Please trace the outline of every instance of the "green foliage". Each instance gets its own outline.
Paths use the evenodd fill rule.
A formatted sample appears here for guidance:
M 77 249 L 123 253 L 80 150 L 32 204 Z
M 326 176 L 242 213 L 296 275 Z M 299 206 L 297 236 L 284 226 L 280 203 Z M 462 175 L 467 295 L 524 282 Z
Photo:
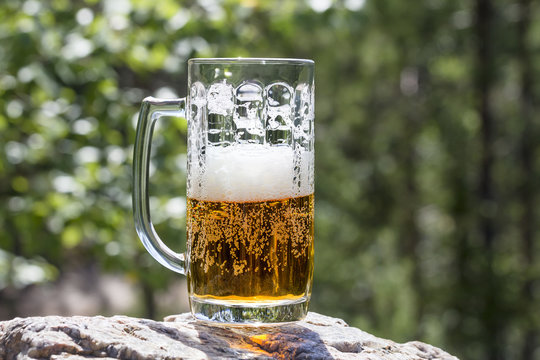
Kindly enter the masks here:
M 311 310 L 341 317 L 370 332 L 399 341 L 418 339 L 440 346 L 463 358 L 529 358 L 540 353 L 538 338 L 540 319 L 538 230 L 534 229 L 531 246 L 526 234 L 527 224 L 538 224 L 538 185 L 529 180 L 539 176 L 538 147 L 534 141 L 540 130 L 538 122 L 539 87 L 535 82 L 526 90 L 526 78 L 539 78 L 539 3 L 532 1 L 529 24 L 523 34 L 524 16 L 519 3 L 491 0 L 494 15 L 488 29 L 489 65 L 478 60 L 482 42 L 476 25 L 478 9 L 473 1 L 427 0 L 418 2 L 358 0 L 320 2 L 243 0 L 209 1 L 144 0 L 28 1 L 4 0 L 0 6 L 0 211 L 0 295 L 2 289 L 49 281 L 72 262 L 97 263 L 105 271 L 126 273 L 147 292 L 166 288 L 175 275 L 158 266 L 137 241 L 131 217 L 131 163 L 135 116 L 143 96 L 183 96 L 186 91 L 186 60 L 191 57 L 233 57 L 237 56 L 314 58 L 316 65 L 316 268 Z M 184 249 L 186 120 L 173 118 L 163 121 L 154 137 L 151 211 L 158 231 L 174 249 Z M 487 133 L 479 75 L 487 67 L 491 69 L 488 94 L 492 131 L 488 146 L 482 142 Z M 493 196 L 485 196 L 480 183 L 487 177 Z M 486 156 L 494 160 L 488 172 L 483 174 Z M 486 233 L 486 223 L 495 229 L 494 237 Z

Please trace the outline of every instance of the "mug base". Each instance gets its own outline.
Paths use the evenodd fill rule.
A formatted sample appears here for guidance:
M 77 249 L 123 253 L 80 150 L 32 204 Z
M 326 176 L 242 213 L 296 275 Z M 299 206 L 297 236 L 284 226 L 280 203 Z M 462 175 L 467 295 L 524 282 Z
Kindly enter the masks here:
M 253 325 L 277 324 L 298 321 L 304 319 L 308 311 L 309 297 L 304 297 L 293 300 L 287 300 L 267 301 L 259 303 L 255 302 L 248 302 L 240 303 L 236 301 L 219 301 L 204 299 L 194 296 L 190 296 L 190 302 L 191 312 L 196 319 L 200 320 L 226 324 Z

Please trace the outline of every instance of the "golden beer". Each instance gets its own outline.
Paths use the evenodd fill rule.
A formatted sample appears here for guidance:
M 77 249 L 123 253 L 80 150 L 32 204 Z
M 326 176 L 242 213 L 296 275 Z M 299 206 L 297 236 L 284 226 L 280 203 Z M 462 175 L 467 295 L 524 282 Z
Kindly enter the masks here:
M 230 201 L 210 201 L 187 198 L 187 227 L 189 263 L 188 280 L 189 292 L 195 297 L 205 301 L 248 302 L 264 303 L 283 300 L 290 301 L 309 298 L 313 271 L 313 237 L 314 199 L 313 194 L 277 200 L 236 202 Z

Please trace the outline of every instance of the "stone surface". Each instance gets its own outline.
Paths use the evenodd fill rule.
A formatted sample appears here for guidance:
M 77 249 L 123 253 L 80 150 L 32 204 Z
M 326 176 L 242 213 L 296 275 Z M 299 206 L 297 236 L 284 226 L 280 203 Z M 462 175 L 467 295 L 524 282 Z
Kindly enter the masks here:
M 169 316 L 164 322 L 120 316 L 108 317 L 60 317 L 56 316 L 21 318 L 0 322 L 0 359 L 83 359 L 94 358 L 111 359 L 115 358 L 126 359 L 311 359 L 414 360 L 426 359 L 455 360 L 458 359 L 435 347 L 419 342 L 400 344 L 373 336 L 354 327 L 350 327 L 342 320 L 310 312 L 305 321 L 277 326 L 232 326 L 196 321 L 188 314 Z

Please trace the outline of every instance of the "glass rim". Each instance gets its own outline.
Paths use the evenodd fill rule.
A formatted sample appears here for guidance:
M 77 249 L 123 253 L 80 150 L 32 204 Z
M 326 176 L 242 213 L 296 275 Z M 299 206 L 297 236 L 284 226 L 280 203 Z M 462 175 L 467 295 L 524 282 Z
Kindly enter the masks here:
M 240 57 L 233 58 L 229 57 L 223 58 L 192 58 L 188 60 L 188 65 L 193 63 L 198 64 L 258 64 L 262 65 L 266 64 L 275 65 L 281 64 L 288 65 L 313 65 L 314 61 L 310 59 L 290 58 L 276 58 Z

